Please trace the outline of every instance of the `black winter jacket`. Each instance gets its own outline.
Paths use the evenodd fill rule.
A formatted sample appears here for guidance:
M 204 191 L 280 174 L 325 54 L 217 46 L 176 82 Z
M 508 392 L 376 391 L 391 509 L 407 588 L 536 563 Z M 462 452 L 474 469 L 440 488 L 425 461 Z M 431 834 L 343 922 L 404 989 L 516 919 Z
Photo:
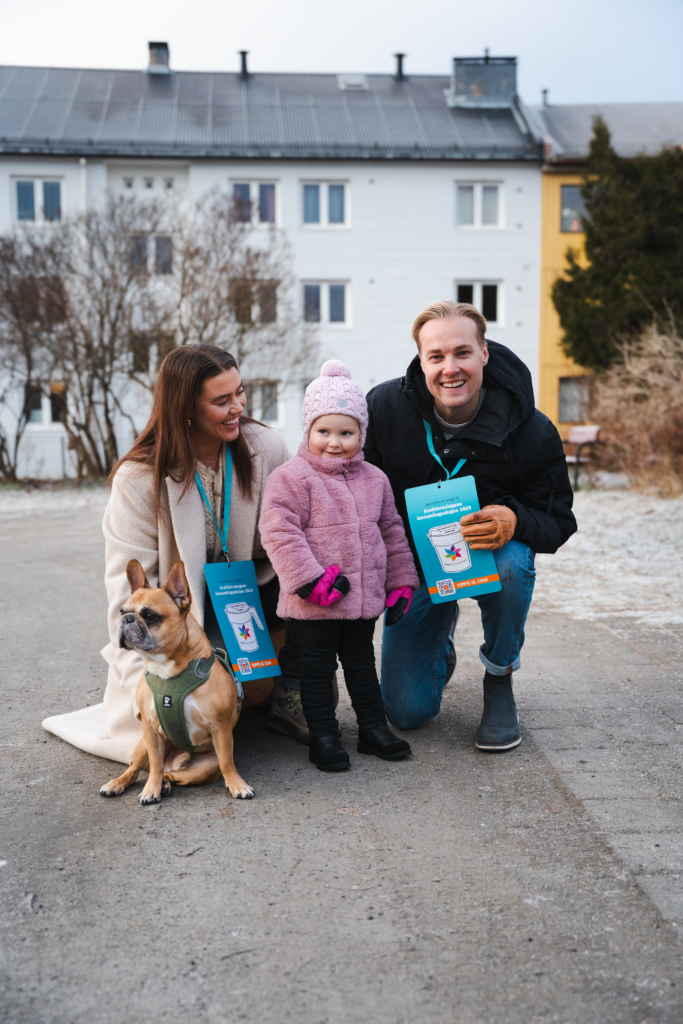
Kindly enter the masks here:
M 447 470 L 452 470 L 459 459 L 468 458 L 459 475 L 474 475 L 481 507 L 498 503 L 514 510 L 518 520 L 514 538 L 528 545 L 535 552 L 555 552 L 577 529 L 572 509 L 573 498 L 564 451 L 556 428 L 547 417 L 535 409 L 531 376 L 525 364 L 507 347 L 488 340 L 490 359 L 484 370 L 485 397 L 477 414 L 461 434 L 446 443 L 434 415 L 434 405 L 417 355 L 404 376 L 376 386 L 368 393 L 369 423 L 364 451 L 366 459 L 387 473 L 414 553 L 414 546 L 408 522 L 404 490 L 444 479 L 444 472 L 429 452 L 423 420 L 431 423 L 435 448 Z

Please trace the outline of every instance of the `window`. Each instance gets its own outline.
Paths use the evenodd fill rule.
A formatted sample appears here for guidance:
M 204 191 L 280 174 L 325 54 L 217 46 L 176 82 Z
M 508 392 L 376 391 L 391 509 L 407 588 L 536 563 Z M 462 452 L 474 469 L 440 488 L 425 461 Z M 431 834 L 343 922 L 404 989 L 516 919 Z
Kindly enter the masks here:
M 34 182 L 20 181 L 16 183 L 17 201 L 17 219 L 20 221 L 35 221 L 35 215 Z
M 254 299 L 252 282 L 242 279 L 236 279 L 229 282 L 229 300 L 236 322 L 241 325 L 251 325 L 253 322 L 253 309 Z
M 172 178 L 168 178 L 164 179 L 164 186 L 166 190 L 172 190 L 174 187 L 174 179 Z
M 148 335 L 139 333 L 135 333 L 130 336 L 129 341 L 129 350 L 132 356 L 132 372 L 138 374 L 147 374 L 149 370 L 150 360 L 150 339 Z
M 590 394 L 590 377 L 586 376 L 559 378 L 559 421 L 565 423 L 582 423 L 587 419 Z
M 54 181 L 40 180 L 16 180 L 16 217 L 18 221 L 45 223 L 60 222 L 62 213 L 61 202 L 61 182 Z M 40 205 L 35 204 L 37 198 Z
M 303 189 L 304 203 L 304 223 L 309 224 L 316 224 L 320 223 L 320 186 L 316 184 L 305 184 Z
M 155 273 L 162 275 L 173 274 L 173 245 L 172 238 L 168 236 L 157 236 L 155 240 Z
M 133 236 L 131 240 L 130 259 L 131 268 L 142 272 L 146 272 L 148 259 L 147 248 L 147 236 Z
M 244 391 L 247 397 L 246 413 L 256 419 L 269 423 L 275 423 L 279 420 L 278 409 L 278 382 L 270 381 L 243 382 Z
M 274 184 L 259 184 L 259 219 L 260 223 L 275 223 L 275 188 Z
M 176 340 L 174 334 L 162 334 L 157 337 L 156 371 L 158 372 L 160 366 L 164 359 L 176 346 Z
M 456 187 L 456 226 L 463 228 L 499 228 L 503 226 L 502 207 L 502 185 L 494 183 L 458 183 Z
M 133 189 L 134 183 L 134 179 L 132 178 L 124 178 L 124 188 L 127 189 Z
M 348 226 L 348 219 L 346 185 L 341 183 L 303 183 L 303 224 L 311 226 Z
M 258 224 L 268 225 L 277 223 L 276 188 L 275 183 L 261 182 L 236 182 L 232 184 L 233 214 L 236 220 L 243 223 L 249 223 L 253 221 Z
M 59 382 L 50 384 L 50 414 L 52 423 L 61 423 L 65 421 L 66 417 L 66 387 L 64 383 Z
M 153 188 L 154 183 L 154 179 L 152 178 L 145 178 L 144 181 L 144 188 L 150 190 Z
M 43 204 L 44 220 L 48 222 L 59 222 L 61 219 L 61 191 L 59 182 L 46 182 L 43 182 Z
M 258 285 L 259 319 L 261 323 L 275 323 L 277 320 L 277 282 L 265 282 Z
M 26 385 L 25 397 L 27 416 L 27 422 L 32 423 L 38 423 L 42 424 L 43 420 L 42 403 L 42 390 L 38 387 Z
M 348 285 L 341 283 L 304 283 L 303 288 L 304 320 L 310 323 L 335 324 L 349 326 L 348 293 Z
M 562 233 L 578 233 L 583 232 L 581 217 L 585 215 L 585 209 L 579 185 L 561 185 L 561 222 L 560 229 Z
M 456 286 L 456 297 L 458 303 L 465 303 L 473 305 L 480 311 L 490 325 L 503 326 L 502 305 L 502 287 L 499 283 L 487 282 L 458 282 Z
M 233 215 L 235 219 L 240 222 L 250 222 L 251 216 L 250 185 L 247 183 L 235 183 L 233 186 Z

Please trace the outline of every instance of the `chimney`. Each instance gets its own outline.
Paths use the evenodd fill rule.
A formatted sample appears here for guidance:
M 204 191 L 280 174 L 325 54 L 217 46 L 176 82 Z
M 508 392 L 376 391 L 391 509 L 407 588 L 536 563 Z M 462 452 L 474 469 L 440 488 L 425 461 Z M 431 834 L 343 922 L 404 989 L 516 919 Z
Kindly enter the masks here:
M 448 107 L 487 108 L 510 108 L 516 97 L 516 57 L 491 57 L 487 49 L 484 57 L 454 58 L 450 90 L 445 90 Z
M 169 65 L 170 57 L 169 48 L 167 42 L 149 42 L 149 65 L 147 70 L 149 74 L 154 74 L 158 75 L 162 74 L 167 75 L 172 72 Z
M 548 107 L 548 98 L 549 90 L 546 88 L 541 90 L 542 96 L 542 103 L 543 107 Z
M 406 56 L 406 53 L 396 53 L 394 55 L 396 59 L 396 65 L 395 82 L 402 82 L 406 80 L 406 76 L 404 74 L 403 65 L 403 61 Z
M 239 77 L 241 81 L 248 81 L 249 75 L 247 65 L 247 56 L 249 52 L 242 50 L 237 52 L 239 52 L 241 59 L 241 68 L 240 72 Z

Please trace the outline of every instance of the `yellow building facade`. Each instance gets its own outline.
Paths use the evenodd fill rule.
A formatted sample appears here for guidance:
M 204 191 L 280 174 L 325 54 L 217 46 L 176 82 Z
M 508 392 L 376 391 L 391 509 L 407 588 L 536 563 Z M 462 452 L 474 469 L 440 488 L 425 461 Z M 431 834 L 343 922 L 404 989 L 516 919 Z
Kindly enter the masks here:
M 582 207 L 579 191 L 582 174 L 562 172 L 546 166 L 542 180 L 541 254 L 541 289 L 538 408 L 553 421 L 564 437 L 571 425 L 585 422 L 586 376 L 590 373 L 564 355 L 561 346 L 562 330 L 559 318 L 552 301 L 551 292 L 553 284 L 566 268 L 566 252 L 571 248 L 582 263 L 584 258 L 584 239 L 580 218 Z

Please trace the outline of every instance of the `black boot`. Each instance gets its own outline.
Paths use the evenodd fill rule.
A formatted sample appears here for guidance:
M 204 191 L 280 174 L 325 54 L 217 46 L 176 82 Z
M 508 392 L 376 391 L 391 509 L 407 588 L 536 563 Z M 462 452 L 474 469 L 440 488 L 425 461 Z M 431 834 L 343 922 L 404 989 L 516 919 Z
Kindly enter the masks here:
M 322 736 L 310 736 L 309 745 L 309 759 L 320 771 L 341 771 L 350 767 L 350 761 L 349 756 L 342 746 L 336 733 Z
M 480 725 L 477 731 L 475 744 L 478 749 L 492 751 L 501 751 L 516 747 L 521 741 L 518 716 L 512 689 L 512 677 L 508 674 L 502 676 L 490 674 L 487 670 L 484 677 L 484 709 Z
M 365 729 L 359 728 L 358 739 L 358 753 L 373 754 L 385 760 L 396 760 L 405 757 L 412 752 L 408 742 L 400 739 L 393 734 L 385 722 L 376 726 Z

